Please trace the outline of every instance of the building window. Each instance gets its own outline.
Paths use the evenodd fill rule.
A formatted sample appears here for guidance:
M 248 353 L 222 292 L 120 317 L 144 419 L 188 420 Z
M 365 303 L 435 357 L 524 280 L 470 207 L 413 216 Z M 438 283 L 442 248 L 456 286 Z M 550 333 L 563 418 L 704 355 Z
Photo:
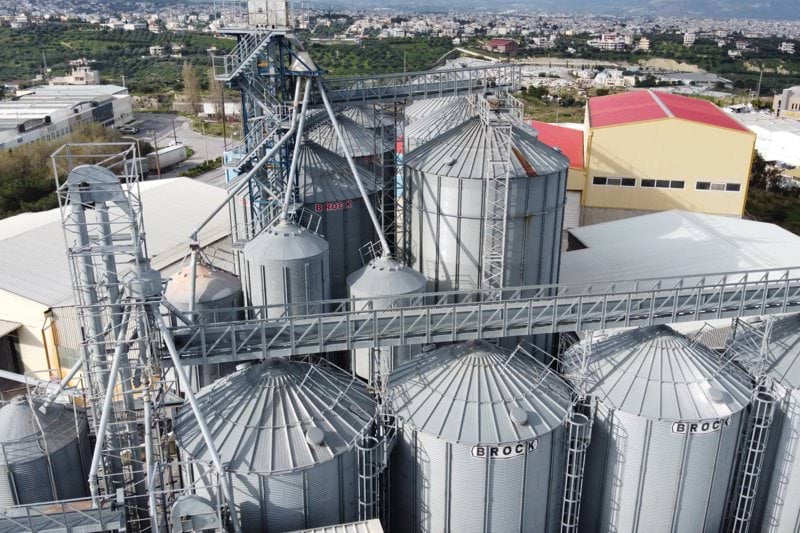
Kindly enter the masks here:
M 681 180 L 664 180 L 642 179 L 640 185 L 645 188 L 654 188 L 677 189 L 683 189 L 685 186 L 685 181 Z
M 729 183 L 715 182 L 701 181 L 696 183 L 696 189 L 704 191 L 716 191 L 739 192 L 741 191 L 741 184 L 737 183 Z
M 594 177 L 592 181 L 593 185 L 619 186 L 626 187 L 634 187 L 637 181 L 633 178 L 607 177 Z

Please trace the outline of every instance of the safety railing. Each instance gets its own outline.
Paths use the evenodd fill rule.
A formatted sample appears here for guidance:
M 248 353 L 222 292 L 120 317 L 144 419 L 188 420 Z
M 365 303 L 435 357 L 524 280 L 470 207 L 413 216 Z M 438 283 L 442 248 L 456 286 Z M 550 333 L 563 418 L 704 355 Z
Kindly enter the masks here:
M 168 317 L 182 357 L 192 364 L 250 360 L 256 357 L 286 356 L 333 351 L 531 335 L 570 331 L 592 330 L 783 313 L 800 310 L 800 267 L 792 269 L 757 271 L 636 282 L 540 286 L 413 295 L 380 300 L 380 306 L 373 306 L 371 299 L 341 300 L 278 306 L 241 308 L 238 312 L 248 320 L 225 323 L 206 323 L 202 312 L 194 313 L 195 325 L 184 325 L 174 317 Z M 304 309 L 327 309 L 325 314 L 305 314 Z

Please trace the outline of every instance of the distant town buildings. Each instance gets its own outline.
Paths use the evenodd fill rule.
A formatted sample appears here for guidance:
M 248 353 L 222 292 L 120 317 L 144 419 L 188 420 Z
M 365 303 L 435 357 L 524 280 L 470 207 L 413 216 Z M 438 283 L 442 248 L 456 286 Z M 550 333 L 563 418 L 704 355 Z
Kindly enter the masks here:
M 684 34 L 683 41 L 683 45 L 686 47 L 691 47 L 695 44 L 697 37 L 697 35 L 693 32 L 687 32 Z
M 638 50 L 646 52 L 650 51 L 650 40 L 645 37 L 643 37 L 639 40 L 638 47 L 637 45 Z
M 782 42 L 780 46 L 779 47 L 779 51 L 780 51 L 787 54 L 794 54 L 795 52 L 795 43 L 793 42 Z
M 800 119 L 800 84 L 783 90 L 781 94 L 775 96 L 773 100 L 773 111 L 776 116 L 780 118 L 787 118 Z
M 520 45 L 515 41 L 511 39 L 495 38 L 483 45 L 483 48 L 488 51 L 505 54 L 512 54 L 517 53 L 520 49 Z
M 98 71 L 85 66 L 80 66 L 73 69 L 70 75 L 62 77 L 55 77 L 49 80 L 50 85 L 100 85 L 100 75 Z

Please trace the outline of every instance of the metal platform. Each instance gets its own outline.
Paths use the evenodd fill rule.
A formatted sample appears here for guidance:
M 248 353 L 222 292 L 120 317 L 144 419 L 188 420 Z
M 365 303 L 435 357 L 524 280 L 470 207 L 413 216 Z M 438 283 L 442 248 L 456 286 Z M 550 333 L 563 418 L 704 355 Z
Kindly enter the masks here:
M 0 512 L 0 533 L 38 532 L 59 533 L 86 533 L 110 531 L 126 531 L 125 511 L 123 506 L 112 501 L 105 502 L 97 508 L 92 508 L 92 499 L 81 499 L 57 502 L 53 502 L 8 508 Z
M 800 311 L 800 267 L 789 269 L 752 271 L 612 284 L 558 285 L 414 295 L 395 299 L 391 308 L 375 309 L 366 301 L 342 300 L 326 302 L 330 313 L 304 316 L 302 308 L 288 309 L 269 307 L 243 309 L 251 320 L 229 323 L 202 323 L 212 317 L 196 312 L 191 318 L 199 323 L 187 325 L 173 316 L 168 317 L 181 359 L 188 365 L 250 360 L 257 358 L 309 354 L 361 348 L 449 342 L 685 322 L 792 312 Z M 294 315 L 289 317 L 265 318 L 280 312 Z

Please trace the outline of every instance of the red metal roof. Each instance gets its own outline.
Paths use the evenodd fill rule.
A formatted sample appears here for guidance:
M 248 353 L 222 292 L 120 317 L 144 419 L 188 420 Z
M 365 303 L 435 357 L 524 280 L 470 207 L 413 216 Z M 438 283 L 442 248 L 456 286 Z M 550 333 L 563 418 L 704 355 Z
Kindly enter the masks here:
M 655 92 L 653 95 L 663 102 L 675 117 L 683 119 L 741 131 L 748 132 L 749 130 L 729 115 L 724 112 L 711 102 L 704 100 L 698 99 L 662 92 Z
M 533 120 L 529 123 L 538 131 L 538 138 L 544 143 L 551 147 L 560 149 L 563 154 L 569 158 L 571 168 L 582 170 L 585 168 L 584 155 L 584 150 L 583 131 L 538 121 Z
M 673 117 L 705 124 L 747 132 L 745 127 L 710 102 L 703 100 L 657 91 L 643 90 L 593 98 L 589 99 L 589 115 L 591 128 L 639 122 Z
M 495 38 L 491 40 L 486 44 L 493 46 L 502 45 L 507 45 L 512 43 L 516 45 L 517 44 L 515 40 L 509 39 L 499 38 Z

